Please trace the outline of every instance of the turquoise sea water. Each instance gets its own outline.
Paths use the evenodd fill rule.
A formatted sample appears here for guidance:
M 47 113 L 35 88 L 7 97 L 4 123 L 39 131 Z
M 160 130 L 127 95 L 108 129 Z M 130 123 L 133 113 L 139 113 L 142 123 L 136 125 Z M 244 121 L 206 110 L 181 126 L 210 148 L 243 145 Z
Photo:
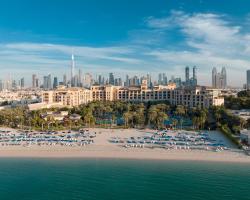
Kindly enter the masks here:
M 221 200 L 228 199 L 237 200 L 250 199 L 250 165 L 245 164 L 209 163 L 166 161 L 144 161 L 124 160 L 66 159 L 0 159 L 0 200 L 16 200 L 20 199 L 29 200 L 100 200 L 105 199 L 110 200 L 114 199 L 119 200 L 130 200 L 140 199 L 145 200 L 168 199 L 179 200 L 184 199 L 201 200 L 205 199 L 210 200 Z

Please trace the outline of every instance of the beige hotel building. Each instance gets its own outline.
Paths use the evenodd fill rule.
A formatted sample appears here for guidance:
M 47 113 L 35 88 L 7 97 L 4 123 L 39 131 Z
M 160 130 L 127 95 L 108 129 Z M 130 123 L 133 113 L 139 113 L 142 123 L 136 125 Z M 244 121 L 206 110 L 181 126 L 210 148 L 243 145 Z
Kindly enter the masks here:
M 42 98 L 43 104 L 54 104 L 56 103 L 62 106 L 72 107 L 87 103 L 93 101 L 113 101 L 117 100 L 126 101 L 140 102 L 149 101 L 169 101 L 173 105 L 183 105 L 189 107 L 197 107 L 208 108 L 213 105 L 218 106 L 224 104 L 224 99 L 221 95 L 220 90 L 207 88 L 207 87 L 198 86 L 194 88 L 176 88 L 176 84 L 170 84 L 165 86 L 161 85 L 156 86 L 152 89 L 148 89 L 146 80 L 142 82 L 141 86 L 133 87 L 128 87 L 108 85 L 103 86 L 97 85 L 93 86 L 89 89 L 81 88 L 68 88 L 61 86 L 55 90 L 49 91 L 43 91 Z

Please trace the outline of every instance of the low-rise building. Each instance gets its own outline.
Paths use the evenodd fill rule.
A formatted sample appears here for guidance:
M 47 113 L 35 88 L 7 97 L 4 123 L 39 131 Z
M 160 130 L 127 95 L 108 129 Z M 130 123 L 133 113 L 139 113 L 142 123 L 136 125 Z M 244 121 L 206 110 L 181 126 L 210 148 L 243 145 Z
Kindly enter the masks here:
M 55 112 L 51 111 L 48 111 L 42 114 L 41 115 L 42 118 L 47 121 L 53 119 L 53 120 L 61 122 L 64 121 L 65 118 L 68 117 L 68 112 L 66 111 Z
M 250 130 L 244 129 L 245 130 L 241 130 L 240 135 L 241 141 L 246 144 L 249 145 L 250 145 Z
M 78 106 L 82 104 L 85 104 L 92 101 L 92 93 L 90 90 L 83 88 L 73 87 L 75 88 L 66 88 L 65 86 L 61 86 L 54 90 L 48 91 L 44 91 L 42 95 L 42 101 L 45 103 L 49 104 L 54 103 L 58 103 L 66 107 L 71 107 Z
M 23 90 L 19 90 L 21 91 L 1 91 L 0 94 L 0 104 L 4 103 L 5 104 L 9 105 L 12 107 L 20 106 L 25 105 L 29 105 L 29 104 L 41 102 L 40 95 L 41 97 L 41 92 L 37 91 Z
M 55 108 L 60 108 L 65 107 L 61 104 L 63 103 L 57 102 L 50 102 L 52 103 L 40 102 L 42 103 L 38 103 L 30 104 L 28 106 L 29 110 L 33 111 L 36 110 L 46 109 Z
M 77 121 L 81 119 L 81 115 L 77 114 L 73 114 L 69 116 L 69 119 L 73 121 Z
M 248 109 L 243 109 L 241 110 L 230 110 L 230 112 L 234 115 L 235 115 L 246 120 L 250 119 L 250 110 Z

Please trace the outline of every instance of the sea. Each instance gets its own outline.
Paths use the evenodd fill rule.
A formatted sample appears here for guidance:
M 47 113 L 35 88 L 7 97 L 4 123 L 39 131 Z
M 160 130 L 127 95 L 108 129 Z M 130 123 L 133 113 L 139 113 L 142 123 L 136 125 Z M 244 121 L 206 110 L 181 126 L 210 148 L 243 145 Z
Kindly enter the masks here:
M 175 161 L 137 160 L 101 159 L 48 159 L 0 158 L 0 200 L 103 200 L 187 200 L 250 200 L 250 164 L 204 162 Z

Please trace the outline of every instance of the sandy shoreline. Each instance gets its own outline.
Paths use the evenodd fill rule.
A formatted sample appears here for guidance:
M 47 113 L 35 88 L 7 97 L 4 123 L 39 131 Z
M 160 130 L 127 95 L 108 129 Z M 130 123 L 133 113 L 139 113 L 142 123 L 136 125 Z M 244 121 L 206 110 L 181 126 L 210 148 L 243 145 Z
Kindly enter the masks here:
M 51 148 L 47 149 L 43 148 L 39 149 L 33 148 L 32 147 L 28 149 L 21 148 L 9 149 L 8 148 L 0 150 L 0 158 L 16 158 L 14 157 L 23 158 L 84 158 L 98 158 L 121 159 L 154 160 L 178 160 L 201 161 L 229 162 L 240 163 L 250 163 L 250 157 L 245 155 L 241 153 L 227 152 L 218 152 L 196 151 L 189 151 L 189 152 L 182 150 L 171 150 L 167 152 L 164 150 L 152 150 L 148 149 L 138 150 L 133 149 L 117 151 L 112 150 L 108 151 L 103 151 L 83 149 L 73 148 Z
M 169 150 L 161 148 L 149 149 L 151 148 L 125 148 L 119 145 L 108 142 L 109 137 L 126 137 L 137 136 L 141 135 L 143 131 L 134 129 L 122 130 L 93 129 L 90 131 L 96 131 L 98 134 L 95 139 L 95 143 L 84 147 L 53 146 L 36 146 L 36 145 L 28 147 L 16 146 L 0 146 L 0 158 L 80 158 L 85 159 L 83 158 L 122 159 L 152 160 L 172 160 L 195 161 L 205 161 L 222 162 L 245 163 L 250 163 L 250 157 L 241 152 L 242 153 L 231 151 L 225 151 L 217 152 L 201 150 L 187 150 L 173 149 Z M 144 130 L 144 134 L 146 132 L 152 130 Z

